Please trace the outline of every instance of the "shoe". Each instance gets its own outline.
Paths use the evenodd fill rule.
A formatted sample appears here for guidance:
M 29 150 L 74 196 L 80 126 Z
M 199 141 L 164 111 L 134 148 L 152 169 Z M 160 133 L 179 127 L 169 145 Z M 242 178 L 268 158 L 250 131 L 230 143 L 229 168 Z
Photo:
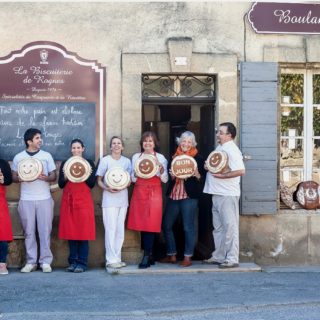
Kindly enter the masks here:
M 167 255 L 166 257 L 158 261 L 161 263 L 168 263 L 175 264 L 177 262 L 176 255 Z
M 120 262 L 121 266 L 122 267 L 126 267 L 128 265 L 124 262 Z
M 155 261 L 152 254 L 151 255 L 150 253 L 149 258 L 150 265 L 155 265 Z
M 106 265 L 107 268 L 119 268 L 123 267 L 122 263 L 120 262 L 116 263 L 111 263 Z
M 76 267 L 73 272 L 76 273 L 82 273 L 86 271 L 86 269 L 84 267 L 80 266 L 76 266 Z
M 25 273 L 29 273 L 33 271 L 37 270 L 37 265 L 33 264 L 26 264 L 20 271 L 20 272 Z
M 44 263 L 43 265 L 42 263 L 41 269 L 42 267 L 42 272 L 45 273 L 50 273 L 52 272 L 52 268 L 51 268 L 50 264 L 48 264 Z
M 0 275 L 7 275 L 9 273 L 6 266 L 6 263 L 0 263 Z
M 192 258 L 188 257 L 185 256 L 183 261 L 182 261 L 178 264 L 182 267 L 188 267 L 192 265 L 191 259 Z
M 205 260 L 203 260 L 204 265 L 205 264 L 220 265 L 221 265 L 221 263 L 213 259 L 213 257 L 210 258 Z
M 70 265 L 70 266 L 66 268 L 66 272 L 74 272 L 76 268 L 76 265 Z
M 220 264 L 219 267 L 219 268 L 223 269 L 230 268 L 234 268 L 239 267 L 239 264 L 237 263 L 232 263 L 227 261 L 225 262 Z
M 145 269 L 149 267 L 150 267 L 150 257 L 148 255 L 144 255 L 141 262 L 138 266 L 139 269 Z

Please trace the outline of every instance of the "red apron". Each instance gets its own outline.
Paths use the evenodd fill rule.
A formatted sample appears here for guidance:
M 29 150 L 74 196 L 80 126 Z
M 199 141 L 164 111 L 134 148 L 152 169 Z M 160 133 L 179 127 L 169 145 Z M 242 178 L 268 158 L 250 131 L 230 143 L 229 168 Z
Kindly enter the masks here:
M 137 178 L 134 188 L 133 193 L 130 204 L 128 218 L 127 228 L 133 230 L 139 231 L 156 232 L 161 232 L 162 210 L 162 193 L 161 182 L 160 178 L 155 176 L 155 177 L 148 179 Z
M 60 239 L 73 240 L 95 240 L 95 225 L 94 206 L 91 194 L 90 189 L 85 182 L 79 183 L 73 183 L 68 181 L 63 191 L 60 210 L 59 237 Z
M 13 240 L 12 229 L 11 220 L 9 211 L 6 199 L 6 195 L 5 186 L 1 185 L 0 186 L 0 241 L 11 241 Z

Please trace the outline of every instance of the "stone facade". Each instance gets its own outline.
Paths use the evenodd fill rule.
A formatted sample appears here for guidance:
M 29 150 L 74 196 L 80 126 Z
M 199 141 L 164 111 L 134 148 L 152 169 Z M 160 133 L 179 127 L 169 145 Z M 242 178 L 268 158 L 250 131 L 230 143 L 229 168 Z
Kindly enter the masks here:
M 126 146 L 125 155 L 130 157 L 139 147 L 138 143 L 141 132 L 141 73 L 164 73 L 179 72 L 217 74 L 218 90 L 216 109 L 216 124 L 223 121 L 231 121 L 239 125 L 239 88 L 238 63 L 242 61 L 268 61 L 286 63 L 320 62 L 319 36 L 283 35 L 259 35 L 254 32 L 244 17 L 252 5 L 248 2 L 220 2 L 111 3 L 2 3 L 0 14 L 0 56 L 6 56 L 12 51 L 22 48 L 26 43 L 42 40 L 57 42 L 70 51 L 75 52 L 81 57 L 97 61 L 107 67 L 106 142 L 114 135 L 122 135 Z M 314 264 L 320 262 L 320 257 L 316 249 L 319 242 L 319 233 L 317 229 L 318 213 L 293 213 L 292 211 L 271 216 L 242 216 L 240 237 L 241 247 L 241 260 L 269 264 Z M 103 228 L 101 216 L 101 192 L 97 187 L 92 191 L 96 206 L 97 240 L 91 244 L 90 259 L 90 266 L 102 266 L 104 261 Z M 57 239 L 58 216 L 61 191 L 53 193 L 55 201 L 55 215 L 52 245 L 55 257 L 54 266 L 66 266 L 67 256 L 66 243 Z M 16 239 L 10 246 L 9 264 L 19 266 L 23 261 L 23 247 L 15 203 L 10 206 L 14 220 Z M 139 234 L 127 231 L 124 249 L 124 260 L 136 262 L 140 254 Z M 8 198 L 14 202 L 18 200 L 19 188 L 16 184 L 8 187 Z M 187 57 L 187 64 L 179 68 L 174 62 L 175 57 L 182 56 Z

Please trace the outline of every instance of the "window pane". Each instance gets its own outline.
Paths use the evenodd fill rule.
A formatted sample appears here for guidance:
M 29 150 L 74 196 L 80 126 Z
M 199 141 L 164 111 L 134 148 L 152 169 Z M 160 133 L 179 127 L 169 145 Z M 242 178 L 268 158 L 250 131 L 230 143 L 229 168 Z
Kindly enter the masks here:
M 303 171 L 286 170 L 284 169 L 280 171 L 280 179 L 284 184 L 290 188 L 295 189 L 296 185 L 300 182 L 303 181 Z
M 313 171 L 312 176 L 312 180 L 316 182 L 320 185 L 320 170 L 318 171 Z
M 313 104 L 320 104 L 320 74 L 314 74 L 313 77 Z
M 320 136 L 320 107 L 314 107 L 313 110 L 313 135 L 316 136 Z
M 280 167 L 282 168 L 286 167 L 287 168 L 303 168 L 303 139 L 287 138 L 283 138 L 281 139 L 280 150 Z
M 303 126 L 304 120 L 303 113 L 304 109 L 299 107 L 290 107 L 282 106 L 281 109 L 281 135 L 284 136 L 302 136 L 303 134 Z
M 303 74 L 281 74 L 281 91 L 282 101 L 280 101 L 284 103 L 299 104 L 303 104 L 304 102 L 304 97 L 303 86 L 304 88 L 303 79 Z M 291 97 L 289 98 L 283 98 L 285 97 Z

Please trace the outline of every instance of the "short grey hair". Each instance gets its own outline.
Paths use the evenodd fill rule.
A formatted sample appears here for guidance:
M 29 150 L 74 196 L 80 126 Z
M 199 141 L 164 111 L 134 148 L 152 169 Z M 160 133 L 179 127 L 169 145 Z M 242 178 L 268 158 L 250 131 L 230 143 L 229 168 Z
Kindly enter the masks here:
M 198 146 L 197 145 L 196 139 L 194 133 L 193 133 L 190 131 L 186 131 L 182 133 L 181 136 L 176 138 L 176 141 L 179 146 L 181 142 L 186 138 L 191 138 L 193 148 L 194 147 Z

